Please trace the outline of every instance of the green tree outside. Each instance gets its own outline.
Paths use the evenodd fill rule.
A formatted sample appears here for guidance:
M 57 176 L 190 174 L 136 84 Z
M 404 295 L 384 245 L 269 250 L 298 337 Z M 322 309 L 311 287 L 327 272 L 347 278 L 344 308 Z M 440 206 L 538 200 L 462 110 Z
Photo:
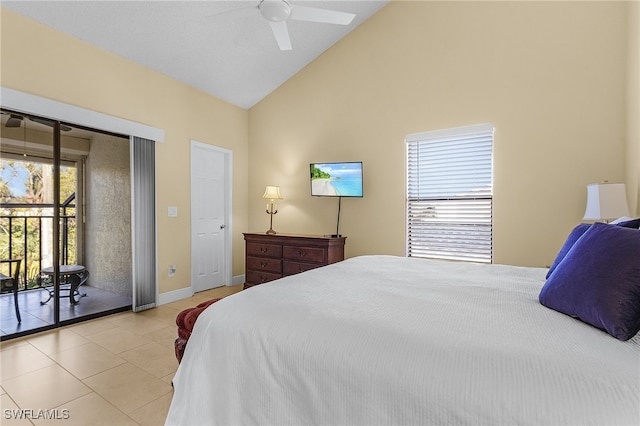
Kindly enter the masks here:
M 35 279 L 40 271 L 40 250 L 52 234 L 51 221 L 53 214 L 52 208 L 45 205 L 53 203 L 52 178 L 52 165 L 27 161 L 18 161 L 1 159 L 0 164 L 0 195 L 3 205 L 0 211 L 0 258 L 7 259 L 11 257 L 23 259 L 22 273 L 27 279 L 27 288 L 36 287 Z M 67 235 L 67 247 L 61 242 L 60 246 L 65 252 L 61 254 L 68 264 L 76 263 L 76 207 L 61 209 L 61 239 L 65 236 L 65 224 Z M 77 175 L 75 167 L 61 166 L 60 175 L 61 190 L 60 197 L 62 203 L 76 192 Z M 33 207 L 11 207 L 10 204 L 33 204 Z M 46 257 L 48 253 L 43 252 L 47 249 L 43 248 L 42 258 Z M 11 247 L 8 245 L 11 235 Z M 75 200 L 70 203 L 75 205 Z

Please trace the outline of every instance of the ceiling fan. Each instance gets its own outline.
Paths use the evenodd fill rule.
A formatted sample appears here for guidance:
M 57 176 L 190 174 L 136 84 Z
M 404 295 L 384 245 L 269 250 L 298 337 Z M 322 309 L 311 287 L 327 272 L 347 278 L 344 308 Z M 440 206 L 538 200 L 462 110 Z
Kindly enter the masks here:
M 25 118 L 21 115 L 12 113 L 2 112 L 3 115 L 9 115 L 5 123 L 5 127 L 9 128 L 13 128 L 22 127 L 22 120 Z M 45 125 L 49 127 L 53 127 L 53 122 L 49 120 L 44 119 L 37 117 L 28 117 L 31 121 L 39 123 Z M 73 129 L 72 128 L 61 123 L 60 127 L 61 131 L 67 132 Z
M 257 6 L 246 7 L 225 12 L 213 16 L 217 16 L 247 11 L 252 14 L 256 9 L 269 23 L 280 50 L 291 50 L 292 48 L 286 21 L 290 19 L 293 20 L 344 25 L 349 25 L 355 16 L 355 14 L 294 4 L 290 4 L 288 0 L 261 0 Z

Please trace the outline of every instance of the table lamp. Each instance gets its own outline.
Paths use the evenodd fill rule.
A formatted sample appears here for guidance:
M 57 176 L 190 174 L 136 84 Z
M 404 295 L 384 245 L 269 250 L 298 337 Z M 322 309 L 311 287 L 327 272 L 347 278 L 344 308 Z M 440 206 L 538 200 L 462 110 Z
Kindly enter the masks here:
M 591 184 L 587 185 L 587 203 L 583 220 L 589 220 L 609 222 L 610 220 L 629 215 L 629 210 L 626 198 L 625 183 L 611 183 L 604 181 L 605 182 Z
M 274 202 L 274 200 L 279 200 L 283 199 L 280 193 L 280 188 L 277 186 L 266 186 L 265 192 L 262 196 L 262 198 L 271 200 L 267 204 L 267 208 L 266 213 L 270 215 L 270 228 L 265 233 L 272 235 L 277 233 L 274 231 L 272 225 L 273 219 L 273 215 L 277 213 L 277 206 Z

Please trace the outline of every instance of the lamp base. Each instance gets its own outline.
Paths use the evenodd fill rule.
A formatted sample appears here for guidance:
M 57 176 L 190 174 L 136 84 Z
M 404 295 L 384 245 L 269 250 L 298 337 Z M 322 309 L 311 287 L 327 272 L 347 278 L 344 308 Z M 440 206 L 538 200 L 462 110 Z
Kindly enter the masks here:
M 267 210 L 266 213 L 270 215 L 270 229 L 265 232 L 265 234 L 270 235 L 275 235 L 276 233 L 277 232 L 273 230 L 273 215 L 277 213 L 277 210 L 274 211 L 273 204 L 272 202 L 271 207 L 271 211 Z

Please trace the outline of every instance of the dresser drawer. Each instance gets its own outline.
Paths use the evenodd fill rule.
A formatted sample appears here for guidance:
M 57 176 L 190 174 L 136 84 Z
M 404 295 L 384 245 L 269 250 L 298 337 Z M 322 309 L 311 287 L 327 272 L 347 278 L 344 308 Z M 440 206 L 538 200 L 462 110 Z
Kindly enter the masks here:
M 273 258 L 263 257 L 259 257 L 247 256 L 247 270 L 271 272 L 280 274 L 282 271 L 282 260 Z
M 323 266 L 322 264 L 314 263 L 309 263 L 288 261 L 284 261 L 283 268 L 283 274 L 284 276 L 297 274 L 308 270 L 317 268 Z
M 264 256 L 278 258 L 282 258 L 282 245 L 272 244 L 266 244 L 260 243 L 250 242 L 246 244 L 246 256 Z
M 283 276 L 280 274 L 278 274 L 260 271 L 253 271 L 251 270 L 246 272 L 246 287 L 258 284 L 260 284 L 275 280 L 280 278 Z
M 281 278 L 340 261 L 344 260 L 344 251 L 345 237 L 336 238 L 323 236 L 284 234 L 244 233 L 245 245 L 245 288 L 247 288 Z
M 283 258 L 290 260 L 299 260 L 307 262 L 322 263 L 326 263 L 326 259 L 325 256 L 326 250 L 320 247 L 289 246 L 283 246 Z

